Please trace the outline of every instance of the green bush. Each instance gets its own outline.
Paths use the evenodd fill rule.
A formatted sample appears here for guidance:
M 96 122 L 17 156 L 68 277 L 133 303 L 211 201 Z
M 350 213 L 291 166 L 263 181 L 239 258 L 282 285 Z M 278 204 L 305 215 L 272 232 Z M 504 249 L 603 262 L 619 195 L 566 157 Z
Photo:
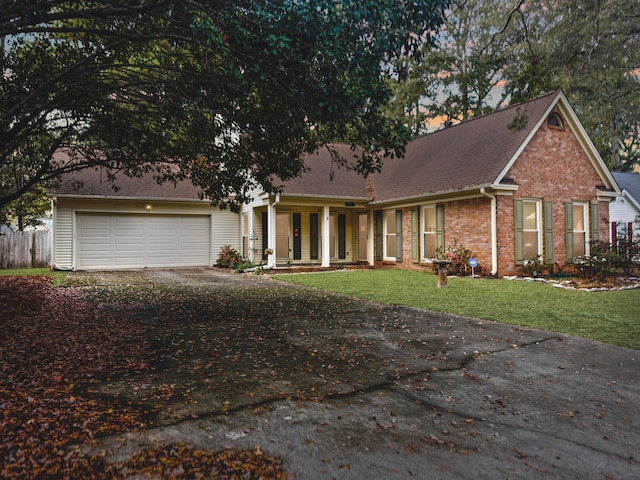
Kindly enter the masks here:
M 533 258 L 527 259 L 524 260 L 524 264 L 520 267 L 520 271 L 524 276 L 533 277 L 540 277 L 544 276 L 546 268 L 544 264 L 538 256 Z
M 217 265 L 222 268 L 226 268 L 235 269 L 241 264 L 245 263 L 245 261 L 241 254 L 235 249 L 229 245 L 224 245 L 226 246 L 222 247 L 218 256 Z
M 621 238 L 615 246 L 608 242 L 598 241 L 591 242 L 591 254 L 574 258 L 573 262 L 577 270 L 578 275 L 585 278 L 597 278 L 601 279 L 606 277 L 623 273 L 629 275 L 637 268 L 640 254 L 640 242 L 636 240 L 625 238 Z
M 447 266 L 448 274 L 460 276 L 467 276 L 472 274 L 472 269 L 468 264 L 469 259 L 474 256 L 473 252 L 457 242 L 454 238 L 451 243 L 445 248 L 440 246 L 436 251 L 436 256 L 437 258 L 451 261 L 451 264 Z M 475 275 L 484 275 L 484 268 L 479 264 L 475 269 Z M 434 273 L 438 274 L 438 269 L 437 264 L 433 263 L 433 269 Z

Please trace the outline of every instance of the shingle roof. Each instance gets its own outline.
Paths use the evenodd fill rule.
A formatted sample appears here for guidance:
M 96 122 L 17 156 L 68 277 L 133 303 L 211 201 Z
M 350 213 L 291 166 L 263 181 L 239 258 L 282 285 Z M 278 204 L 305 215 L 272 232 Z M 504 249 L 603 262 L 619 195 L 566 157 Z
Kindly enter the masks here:
M 322 148 L 318 152 L 307 155 L 303 160 L 308 171 L 295 178 L 281 183 L 284 188 L 284 195 L 299 195 L 321 197 L 348 197 L 356 199 L 369 199 L 365 186 L 366 182 L 363 177 L 352 170 L 348 170 L 333 163 L 331 154 L 327 148 Z M 352 150 L 349 145 L 341 144 L 331 145 L 342 158 L 351 163 L 358 155 L 357 151 Z
M 408 143 L 404 158 L 386 159 L 381 172 L 369 176 L 370 187 L 362 176 L 333 162 L 330 151 L 325 148 L 304 158 L 307 171 L 295 178 L 281 183 L 284 195 L 299 196 L 345 198 L 381 202 L 482 187 L 494 184 L 525 142 L 535 127 L 561 94 L 555 91 L 532 101 L 512 106 L 417 138 Z M 201 191 L 187 181 L 159 185 L 151 174 L 139 178 L 131 178 L 121 174 L 115 174 L 119 190 L 115 191 L 104 170 L 88 169 L 65 177 L 61 184 L 49 189 L 50 195 L 65 194 L 139 198 L 200 199 Z M 349 162 L 353 162 L 359 153 L 346 144 L 335 144 L 336 152 Z M 526 120 L 522 129 L 514 129 L 509 127 L 519 115 Z
M 51 195 L 79 195 L 130 198 L 188 200 L 196 200 L 201 198 L 201 190 L 197 188 L 189 181 L 180 181 L 174 185 L 171 181 L 159 185 L 152 174 L 146 174 L 139 178 L 135 177 L 130 177 L 121 173 L 115 173 L 115 181 L 111 182 L 108 177 L 106 168 L 89 168 L 65 175 L 58 181 L 51 182 L 48 192 Z
M 612 172 L 612 175 L 620 188 L 628 191 L 634 198 L 636 202 L 640 204 L 640 174 L 634 173 Z
M 404 157 L 386 160 L 381 172 L 370 176 L 374 193 L 373 202 L 379 202 L 430 195 L 490 185 L 497 181 L 502 171 L 514 157 L 534 128 L 560 94 L 560 92 L 554 92 L 532 101 L 512 106 L 414 139 L 407 146 Z M 309 155 L 303 160 L 310 171 L 284 183 L 284 195 L 298 195 L 367 198 L 364 178 L 351 171 L 336 170 L 334 180 L 329 180 L 332 164 L 330 154 L 322 149 L 318 154 Z M 336 145 L 337 150 L 349 160 L 354 154 L 347 145 Z M 519 115 L 526 120 L 523 128 L 515 129 L 509 127 Z
M 526 103 L 516 105 L 416 138 L 408 144 L 404 158 L 391 160 L 384 165 L 381 173 L 374 176 L 376 195 L 376 202 L 400 198 L 409 198 L 421 195 L 452 191 L 492 184 L 497 180 L 503 170 L 514 157 L 536 125 L 558 96 L 560 92 L 555 92 Z M 518 129 L 508 128 L 518 115 L 525 115 L 526 121 L 524 128 Z

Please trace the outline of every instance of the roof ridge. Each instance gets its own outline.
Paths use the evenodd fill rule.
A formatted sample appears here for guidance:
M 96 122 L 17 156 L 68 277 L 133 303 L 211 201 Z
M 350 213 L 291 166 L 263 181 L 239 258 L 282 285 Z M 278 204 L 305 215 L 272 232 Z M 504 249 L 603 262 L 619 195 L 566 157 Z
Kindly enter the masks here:
M 529 100 L 522 101 L 512 105 L 508 105 L 502 108 L 490 112 L 475 116 L 466 120 L 464 120 L 456 124 L 430 132 L 422 134 L 412 138 L 411 141 L 443 131 L 450 130 L 463 125 L 467 125 L 472 122 L 480 120 L 499 113 L 506 112 L 512 109 L 521 107 L 544 99 L 548 97 L 560 94 L 561 90 L 554 90 L 552 91 Z

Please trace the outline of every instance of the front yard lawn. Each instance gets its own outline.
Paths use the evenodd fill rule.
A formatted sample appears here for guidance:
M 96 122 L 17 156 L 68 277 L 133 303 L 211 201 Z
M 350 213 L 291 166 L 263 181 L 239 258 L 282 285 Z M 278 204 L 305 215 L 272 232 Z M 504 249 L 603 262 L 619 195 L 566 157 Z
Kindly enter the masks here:
M 588 292 L 565 290 L 546 283 L 475 278 L 449 278 L 449 288 L 437 288 L 437 277 L 430 273 L 392 269 L 375 269 L 371 270 L 348 270 L 335 272 L 275 275 L 279 280 L 384 303 L 408 306 L 564 333 L 640 350 L 640 289 L 620 291 Z
M 68 271 L 56 271 L 49 268 L 34 268 L 28 269 L 0 269 L 0 276 L 45 276 L 53 278 L 52 283 L 55 286 L 59 286 L 63 285 L 68 274 Z

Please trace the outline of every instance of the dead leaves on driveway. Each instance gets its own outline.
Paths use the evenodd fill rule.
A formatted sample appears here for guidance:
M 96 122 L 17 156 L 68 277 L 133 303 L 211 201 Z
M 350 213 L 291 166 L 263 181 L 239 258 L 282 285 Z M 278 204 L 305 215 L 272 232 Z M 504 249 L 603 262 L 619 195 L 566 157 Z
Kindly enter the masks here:
M 141 453 L 125 464 L 108 466 L 100 456 L 86 456 L 81 453 L 81 445 L 91 445 L 96 437 L 146 428 L 145 417 L 151 413 L 148 406 L 122 398 L 95 393 L 94 386 L 111 377 L 143 373 L 149 370 L 148 359 L 153 357 L 143 323 L 132 321 L 127 314 L 112 311 L 106 319 L 105 312 L 88 303 L 82 293 L 76 289 L 52 288 L 47 277 L 0 277 L 0 478 L 14 479 L 77 478 L 122 478 L 127 475 L 149 472 L 167 478 L 236 478 L 257 478 L 265 472 L 269 478 L 284 478 L 282 468 L 276 459 L 255 451 L 246 452 L 224 451 L 216 454 L 178 445 Z

